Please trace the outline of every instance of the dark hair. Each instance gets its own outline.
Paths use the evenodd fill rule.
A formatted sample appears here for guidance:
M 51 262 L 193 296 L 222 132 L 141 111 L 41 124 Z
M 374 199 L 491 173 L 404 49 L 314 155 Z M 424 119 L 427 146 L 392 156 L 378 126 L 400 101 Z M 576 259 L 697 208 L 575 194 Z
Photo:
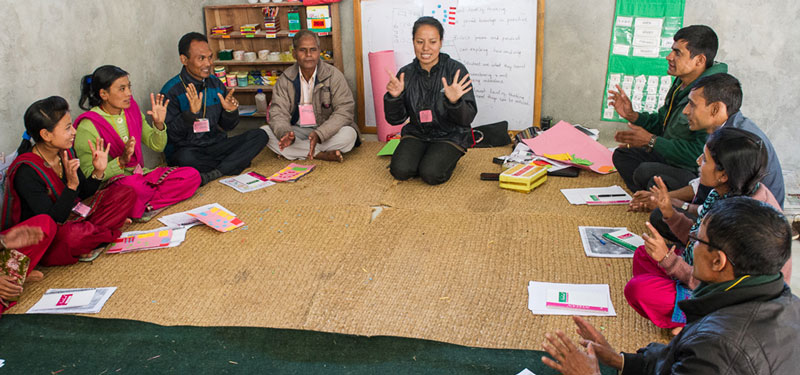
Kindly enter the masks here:
M 57 96 L 52 96 L 47 98 L 36 101 L 28 107 L 24 115 L 24 124 L 27 134 L 37 143 L 43 141 L 40 132 L 43 129 L 53 132 L 55 126 L 69 111 L 69 106 L 67 102 L 64 98 Z M 30 140 L 23 139 L 17 151 L 19 155 L 31 151 L 33 146 Z
M 416 34 L 418 28 L 424 25 L 432 26 L 436 28 L 439 32 L 440 40 L 442 40 L 444 35 L 444 29 L 441 23 L 437 19 L 428 16 L 424 16 L 415 21 L 412 30 L 412 39 Z
M 179 55 L 183 55 L 189 57 L 189 52 L 190 46 L 193 41 L 199 41 L 208 43 L 208 39 L 204 35 L 197 32 L 191 32 L 182 36 L 178 44 Z
M 703 96 L 708 104 L 717 102 L 721 102 L 726 105 L 728 118 L 740 110 L 742 99 L 742 90 L 740 82 L 736 78 L 729 74 L 725 73 L 718 73 L 703 77 L 697 80 L 692 89 L 692 91 L 703 88 Z
M 784 215 L 768 204 L 748 197 L 735 197 L 717 201 L 709 212 L 705 215 L 704 220 L 708 242 L 720 247 L 734 263 L 734 277 L 740 277 L 746 275 L 771 275 L 779 273 L 791 254 L 791 228 Z
M 292 39 L 292 46 L 296 49 L 301 39 L 305 37 L 313 37 L 318 47 L 320 47 L 320 40 L 318 34 L 310 30 L 306 29 L 302 29 L 295 34 Z
M 101 104 L 102 100 L 99 94 L 101 89 L 108 90 L 116 79 L 128 76 L 128 73 L 120 68 L 112 65 L 105 65 L 96 69 L 92 74 L 84 76 L 81 80 L 81 93 L 79 101 L 79 106 L 81 109 L 88 110 L 93 107 Z M 85 104 L 88 100 L 88 105 Z
M 689 50 L 691 59 L 700 54 L 706 56 L 706 68 L 712 67 L 718 48 L 718 39 L 716 34 L 710 27 L 703 25 L 692 25 L 683 28 L 677 31 L 673 38 L 674 41 L 683 40 L 687 42 L 687 49 Z
M 724 127 L 709 135 L 706 145 L 716 165 L 716 170 L 725 171 L 728 178 L 727 183 L 729 190 L 729 196 L 745 195 L 749 196 L 755 191 L 757 184 L 766 175 L 768 155 L 762 140 L 754 134 L 744 130 L 735 128 Z

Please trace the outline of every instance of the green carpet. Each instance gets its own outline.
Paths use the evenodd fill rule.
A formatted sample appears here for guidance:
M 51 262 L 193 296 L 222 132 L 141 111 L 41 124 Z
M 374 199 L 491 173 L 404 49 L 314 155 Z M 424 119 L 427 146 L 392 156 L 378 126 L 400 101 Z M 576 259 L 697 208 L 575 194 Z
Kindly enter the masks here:
M 269 328 L 162 326 L 138 321 L 51 315 L 5 315 L 0 320 L 0 358 L 6 361 L 0 373 L 17 374 L 143 374 L 186 373 L 305 374 L 321 373 L 348 374 L 516 374 L 526 367 L 538 375 L 556 373 L 540 362 L 542 351 L 489 349 L 473 348 L 425 340 L 395 337 L 368 337 L 319 332 Z M 604 374 L 615 374 L 610 368 L 604 368 Z

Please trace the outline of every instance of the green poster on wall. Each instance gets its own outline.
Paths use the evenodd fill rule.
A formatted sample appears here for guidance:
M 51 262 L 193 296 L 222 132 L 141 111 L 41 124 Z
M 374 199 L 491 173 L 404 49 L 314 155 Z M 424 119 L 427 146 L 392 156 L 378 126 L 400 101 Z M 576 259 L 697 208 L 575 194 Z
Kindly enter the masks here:
M 673 78 L 667 74 L 668 64 L 665 58 L 671 51 L 674 34 L 683 26 L 684 0 L 617 0 L 610 46 L 606 84 L 604 92 L 601 119 L 605 121 L 626 122 L 615 111 L 613 107 L 608 107 L 608 89 L 616 90 L 616 85 L 620 85 L 632 101 L 633 109 L 638 112 L 653 112 L 663 105 Z

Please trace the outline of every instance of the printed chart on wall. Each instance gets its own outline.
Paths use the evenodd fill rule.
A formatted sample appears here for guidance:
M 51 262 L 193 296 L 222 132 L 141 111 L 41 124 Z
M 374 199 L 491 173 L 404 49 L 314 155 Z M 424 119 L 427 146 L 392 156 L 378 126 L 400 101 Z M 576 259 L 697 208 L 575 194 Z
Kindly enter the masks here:
M 376 109 L 382 113 L 382 100 L 385 90 L 387 69 L 394 72 L 413 61 L 414 55 L 412 36 L 412 24 L 421 16 L 431 16 L 442 22 L 445 30 L 441 51 L 464 64 L 470 73 L 477 102 L 478 114 L 472 125 L 477 126 L 503 120 L 509 121 L 509 129 L 523 129 L 531 125 L 533 116 L 536 54 L 537 1 L 500 2 L 488 0 L 417 0 L 407 1 L 385 0 L 360 0 L 362 57 L 364 86 L 363 91 L 366 126 L 375 127 L 380 118 L 376 118 Z
M 601 118 L 605 121 L 625 122 L 608 103 L 608 91 L 619 85 L 631 99 L 633 108 L 636 112 L 654 112 L 663 105 L 674 77 L 667 75 L 668 64 L 666 58 L 671 51 L 674 34 L 683 26 L 684 0 L 617 0 L 616 10 L 611 39 L 606 85 L 604 92 Z

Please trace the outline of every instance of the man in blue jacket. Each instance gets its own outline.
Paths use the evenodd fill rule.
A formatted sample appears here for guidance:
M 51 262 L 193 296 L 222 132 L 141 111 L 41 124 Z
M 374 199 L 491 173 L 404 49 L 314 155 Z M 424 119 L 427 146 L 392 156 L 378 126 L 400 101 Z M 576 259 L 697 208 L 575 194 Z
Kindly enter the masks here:
M 269 136 L 261 129 L 254 129 L 233 137 L 228 137 L 226 132 L 234 129 L 239 123 L 238 102 L 233 95 L 234 90 L 228 91 L 219 79 L 211 74 L 213 54 L 204 35 L 194 32 L 183 35 L 179 42 L 179 53 L 181 62 L 184 66 L 179 74 L 168 81 L 160 91 L 169 101 L 166 118 L 168 143 L 165 154 L 169 165 L 194 167 L 201 173 L 201 186 L 224 175 L 237 175 L 250 165 L 251 160 L 265 147 Z

